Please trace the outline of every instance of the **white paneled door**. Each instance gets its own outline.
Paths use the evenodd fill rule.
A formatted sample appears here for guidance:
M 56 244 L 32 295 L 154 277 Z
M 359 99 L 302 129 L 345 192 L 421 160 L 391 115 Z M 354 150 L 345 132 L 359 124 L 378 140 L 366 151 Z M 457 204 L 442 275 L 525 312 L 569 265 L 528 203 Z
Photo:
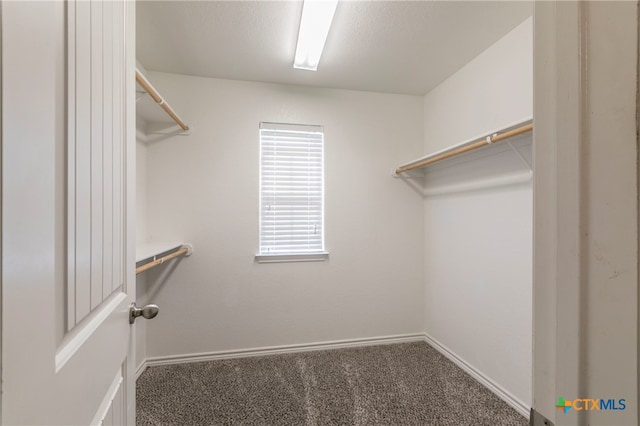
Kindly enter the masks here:
M 134 197 L 135 155 L 134 25 L 135 3 L 123 0 L 5 2 L 1 3 L 2 75 L 2 424 L 80 425 L 93 424 L 113 425 L 134 424 L 133 328 L 129 323 L 129 308 L 135 293 L 135 201 Z

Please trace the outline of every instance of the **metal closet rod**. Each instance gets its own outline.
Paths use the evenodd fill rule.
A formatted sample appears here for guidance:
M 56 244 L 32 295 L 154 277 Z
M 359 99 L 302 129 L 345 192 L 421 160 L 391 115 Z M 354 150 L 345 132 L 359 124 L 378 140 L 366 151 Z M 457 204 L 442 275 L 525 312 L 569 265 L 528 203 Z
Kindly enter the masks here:
M 188 254 L 190 248 L 184 246 L 176 251 L 162 257 L 156 259 L 139 267 L 136 268 L 136 275 L 146 271 L 167 261 L 175 258 L 180 256 Z
M 165 101 L 162 97 L 157 91 L 138 69 L 136 69 L 136 80 L 141 86 L 152 98 L 184 131 L 188 131 L 189 127 L 185 123 Z
M 463 146 L 459 147 L 440 153 L 434 154 L 416 162 L 396 168 L 395 174 L 399 174 L 437 162 L 475 149 L 519 135 L 533 130 L 533 124 L 530 123 L 500 134 L 495 134 Z

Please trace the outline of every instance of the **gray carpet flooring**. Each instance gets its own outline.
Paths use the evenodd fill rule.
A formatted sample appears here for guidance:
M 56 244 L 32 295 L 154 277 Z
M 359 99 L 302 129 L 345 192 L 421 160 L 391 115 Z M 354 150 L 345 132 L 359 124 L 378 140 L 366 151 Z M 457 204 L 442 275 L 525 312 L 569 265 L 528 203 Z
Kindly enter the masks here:
M 527 425 L 527 420 L 426 343 L 399 344 L 246 358 L 150 367 L 137 380 L 137 422 L 138 426 L 151 425 L 479 425 Z

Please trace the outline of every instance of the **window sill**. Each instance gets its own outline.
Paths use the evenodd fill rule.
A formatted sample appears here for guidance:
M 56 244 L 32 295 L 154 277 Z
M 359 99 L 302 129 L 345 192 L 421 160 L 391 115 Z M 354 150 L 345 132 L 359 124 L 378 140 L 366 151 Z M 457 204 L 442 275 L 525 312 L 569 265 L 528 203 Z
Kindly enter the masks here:
M 326 261 L 329 256 L 329 252 L 318 252 L 320 253 L 300 254 L 287 254 L 265 255 L 256 255 L 255 260 L 259 263 L 274 263 L 297 262 L 313 262 Z

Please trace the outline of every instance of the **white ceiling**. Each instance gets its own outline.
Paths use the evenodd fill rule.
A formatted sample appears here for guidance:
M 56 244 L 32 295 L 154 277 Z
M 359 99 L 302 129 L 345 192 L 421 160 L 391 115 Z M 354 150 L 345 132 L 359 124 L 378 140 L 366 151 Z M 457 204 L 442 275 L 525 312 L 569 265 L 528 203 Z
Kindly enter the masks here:
M 149 70 L 208 77 L 408 94 L 425 94 L 532 14 L 532 3 L 528 1 L 343 1 L 339 2 L 319 67 L 317 72 L 293 69 L 292 66 L 302 3 L 286 1 L 143 1 L 137 3 L 137 59 Z

